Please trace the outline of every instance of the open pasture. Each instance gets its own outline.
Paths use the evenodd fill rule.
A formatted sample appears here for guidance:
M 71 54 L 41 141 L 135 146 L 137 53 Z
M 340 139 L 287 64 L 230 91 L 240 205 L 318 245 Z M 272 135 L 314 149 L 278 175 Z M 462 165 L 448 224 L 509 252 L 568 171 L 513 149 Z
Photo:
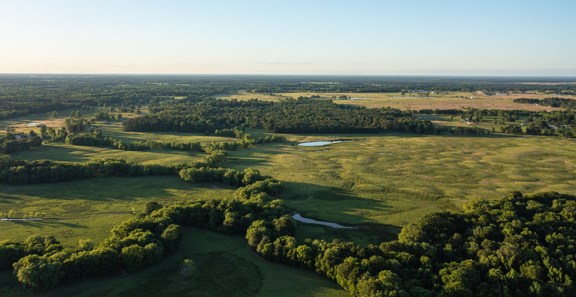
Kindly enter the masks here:
M 300 142 L 343 138 L 354 140 L 320 147 L 301 147 L 294 145 L 269 145 L 250 150 L 230 153 L 230 165 L 239 168 L 254 167 L 285 182 L 287 187 L 284 196 L 287 204 L 308 217 L 350 225 L 362 225 L 361 230 L 376 228 L 379 237 L 387 225 L 392 230 L 411 222 L 416 222 L 424 215 L 441 210 L 457 210 L 466 202 L 476 198 L 490 199 L 504 196 L 513 191 L 520 191 L 526 194 L 548 191 L 576 194 L 576 147 L 573 140 L 548 137 L 513 137 L 496 135 L 489 137 L 419 136 L 399 135 L 359 135 L 308 136 L 286 135 L 292 140 Z

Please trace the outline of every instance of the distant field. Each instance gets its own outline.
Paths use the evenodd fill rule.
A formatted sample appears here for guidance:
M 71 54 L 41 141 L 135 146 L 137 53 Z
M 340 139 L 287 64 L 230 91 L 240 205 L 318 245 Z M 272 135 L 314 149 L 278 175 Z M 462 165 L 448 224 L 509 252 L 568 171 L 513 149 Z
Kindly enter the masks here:
M 224 95 L 216 96 L 216 98 L 223 99 L 236 99 L 242 101 L 254 99 L 269 101 L 275 101 L 273 102 L 279 101 L 283 99 L 294 98 L 298 98 L 290 93 L 284 95 L 280 94 L 273 94 L 257 93 L 242 91 L 231 95 Z
M 452 92 L 439 94 L 435 93 L 427 97 L 420 97 L 414 94 L 388 93 L 288 93 L 267 94 L 250 93 L 243 92 L 238 94 L 228 95 L 219 98 L 230 99 L 247 100 L 256 98 L 261 100 L 276 101 L 286 98 L 291 98 L 319 96 L 323 99 L 330 99 L 339 104 L 350 104 L 364 106 L 371 108 L 388 107 L 406 110 L 437 109 L 464 109 L 469 108 L 488 109 L 511 110 L 529 110 L 534 111 L 549 110 L 547 111 L 558 109 L 550 107 L 515 103 L 512 101 L 517 98 L 534 98 L 541 99 L 549 97 L 554 97 L 554 95 L 540 93 L 536 94 L 522 94 L 500 95 L 488 96 L 481 92 Z M 350 100 L 339 100 L 339 96 L 346 96 L 354 99 Z
M 15 128 L 16 132 L 24 132 L 26 133 L 33 129 L 38 134 L 40 130 L 38 127 L 28 126 L 35 123 L 45 125 L 50 128 L 58 129 L 65 126 L 65 119 L 70 117 L 72 112 L 79 111 L 81 112 L 83 116 L 88 117 L 92 116 L 93 111 L 78 109 L 59 110 L 54 118 L 44 113 L 33 114 L 1 120 L 0 121 L 0 134 L 4 134 L 7 127 L 11 127 Z M 124 119 L 139 116 L 135 113 L 110 112 L 113 114 L 121 113 Z M 121 122 L 112 122 L 108 125 L 121 128 Z

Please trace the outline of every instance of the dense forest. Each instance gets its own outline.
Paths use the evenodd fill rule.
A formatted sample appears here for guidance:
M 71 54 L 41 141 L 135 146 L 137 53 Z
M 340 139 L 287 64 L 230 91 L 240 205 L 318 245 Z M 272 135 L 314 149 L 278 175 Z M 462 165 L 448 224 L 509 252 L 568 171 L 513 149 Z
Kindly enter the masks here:
M 129 119 L 123 123 L 125 131 L 163 131 L 186 132 L 205 132 L 237 126 L 263 129 L 268 132 L 283 133 L 369 133 L 393 131 L 430 134 L 435 133 L 456 133 L 483 134 L 488 132 L 481 129 L 469 128 L 445 128 L 434 126 L 430 121 L 418 119 L 410 112 L 388 108 L 370 109 L 362 107 L 336 104 L 330 101 L 304 98 L 286 100 L 278 103 L 256 100 L 243 101 L 210 99 L 204 100 L 188 100 L 174 104 L 157 105 L 150 107 L 151 113 L 140 117 Z

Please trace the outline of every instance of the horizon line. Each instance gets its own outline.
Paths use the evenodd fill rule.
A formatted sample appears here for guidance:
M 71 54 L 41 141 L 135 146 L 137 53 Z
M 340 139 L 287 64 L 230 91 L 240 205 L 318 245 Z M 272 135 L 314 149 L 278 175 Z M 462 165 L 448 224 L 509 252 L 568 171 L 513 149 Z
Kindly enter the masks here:
M 543 78 L 572 78 L 576 79 L 576 74 L 339 74 L 328 74 L 316 73 L 312 74 L 308 73 L 263 73 L 131 73 L 127 72 L 125 73 L 71 72 L 0 72 L 0 76 L 7 75 L 59 75 L 70 76 L 74 75 L 111 76 L 117 75 L 122 76 L 299 76 L 322 77 L 327 77 L 331 76 L 338 77 L 504 77 Z

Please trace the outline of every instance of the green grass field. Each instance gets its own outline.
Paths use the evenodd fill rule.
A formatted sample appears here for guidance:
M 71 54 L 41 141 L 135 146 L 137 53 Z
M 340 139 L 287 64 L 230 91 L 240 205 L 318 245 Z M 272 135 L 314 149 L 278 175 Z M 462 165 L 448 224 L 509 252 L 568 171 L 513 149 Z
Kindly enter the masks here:
M 287 183 L 287 190 L 284 195 L 286 203 L 304 214 L 314 218 L 346 224 L 358 224 L 372 229 L 376 223 L 398 227 L 417 220 L 424 215 L 441 210 L 458 210 L 465 202 L 478 198 L 490 199 L 503 196 L 513 191 L 521 191 L 527 194 L 546 191 L 555 191 L 576 194 L 576 148 L 573 140 L 550 137 L 512 137 L 504 136 L 476 137 L 395 135 L 335 135 L 333 136 L 292 136 L 293 140 L 305 141 L 326 139 L 347 138 L 355 141 L 320 147 L 300 147 L 293 145 L 264 146 L 253 150 L 231 152 L 231 163 L 237 167 L 254 167 Z
M 12 155 L 15 158 L 29 160 L 46 159 L 65 162 L 85 162 L 90 160 L 110 158 L 115 159 L 119 159 L 146 164 L 171 164 L 185 162 L 199 161 L 205 154 L 197 152 L 166 150 L 134 151 L 130 151 L 118 150 L 105 147 L 76 146 L 60 143 L 51 143 L 49 144 L 44 144 L 40 147 L 18 152 Z
M 39 221 L 0 221 L 0 239 L 13 239 L 22 240 L 33 234 L 53 235 L 66 245 L 76 245 L 79 239 L 93 239 L 96 243 L 108 236 L 109 232 L 113 226 L 143 210 L 144 204 L 150 201 L 156 201 L 166 205 L 191 198 L 202 199 L 219 199 L 232 197 L 234 189 L 226 187 L 221 184 L 195 184 L 185 183 L 175 176 L 171 177 L 107 177 L 62 183 L 15 186 L 2 185 L 0 192 L 0 213 L 13 212 L 13 217 L 20 217 L 33 213 L 39 213 L 47 220 Z

